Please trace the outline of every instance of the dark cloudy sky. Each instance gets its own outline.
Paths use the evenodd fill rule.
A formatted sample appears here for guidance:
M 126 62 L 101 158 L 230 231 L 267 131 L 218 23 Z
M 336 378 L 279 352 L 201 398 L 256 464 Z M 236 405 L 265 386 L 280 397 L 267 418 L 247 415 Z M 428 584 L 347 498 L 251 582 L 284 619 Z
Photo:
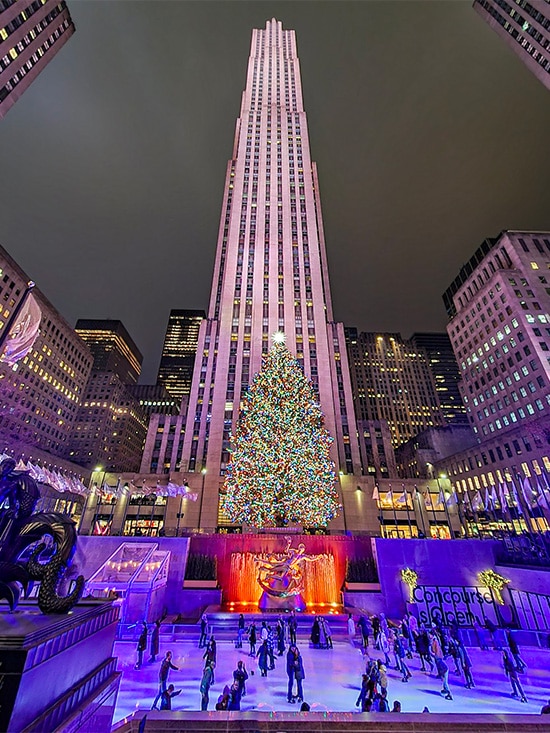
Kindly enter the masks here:
M 470 1 L 418 1 L 169 2 L 68 0 L 77 32 L 0 123 L 0 241 L 72 324 L 78 317 L 121 318 L 145 355 L 143 381 L 154 381 L 167 317 L 171 308 L 207 308 L 225 172 L 244 84 L 251 30 L 274 16 L 296 31 L 313 158 L 318 164 L 334 306 L 337 319 L 365 330 L 393 331 L 442 330 L 446 323 L 441 294 L 483 239 L 507 228 L 550 229 L 550 94 L 472 9 Z

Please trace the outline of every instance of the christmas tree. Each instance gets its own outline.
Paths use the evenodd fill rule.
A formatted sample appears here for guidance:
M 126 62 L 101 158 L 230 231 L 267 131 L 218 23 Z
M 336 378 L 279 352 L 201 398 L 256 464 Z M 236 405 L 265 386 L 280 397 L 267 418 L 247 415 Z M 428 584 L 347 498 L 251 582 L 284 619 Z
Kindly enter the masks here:
M 244 397 L 241 413 L 232 440 L 231 460 L 225 482 L 225 510 L 234 523 L 246 523 L 255 527 L 284 526 L 289 522 L 302 524 L 309 527 L 324 526 L 339 512 L 341 506 L 335 483 L 335 467 L 329 455 L 332 439 L 323 425 L 324 420 L 312 386 L 284 343 L 284 336 L 277 334 L 274 338 L 274 344 Z

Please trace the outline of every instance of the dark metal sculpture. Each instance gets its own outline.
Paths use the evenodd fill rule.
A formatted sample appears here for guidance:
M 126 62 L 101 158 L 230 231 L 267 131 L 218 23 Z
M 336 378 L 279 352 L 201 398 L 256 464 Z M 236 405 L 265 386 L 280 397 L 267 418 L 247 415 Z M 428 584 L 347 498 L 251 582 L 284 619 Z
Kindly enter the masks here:
M 76 547 L 77 534 L 74 521 L 58 513 L 33 513 L 40 495 L 36 482 L 26 472 L 15 472 L 16 462 L 12 459 L 5 459 L 0 465 L 0 599 L 6 599 L 12 611 L 17 606 L 22 588 L 26 596 L 31 591 L 34 581 L 40 581 L 38 604 L 41 611 L 46 614 L 66 614 L 80 599 L 84 586 L 84 576 L 77 577 L 73 591 L 65 596 L 59 595 L 59 585 L 72 561 Z

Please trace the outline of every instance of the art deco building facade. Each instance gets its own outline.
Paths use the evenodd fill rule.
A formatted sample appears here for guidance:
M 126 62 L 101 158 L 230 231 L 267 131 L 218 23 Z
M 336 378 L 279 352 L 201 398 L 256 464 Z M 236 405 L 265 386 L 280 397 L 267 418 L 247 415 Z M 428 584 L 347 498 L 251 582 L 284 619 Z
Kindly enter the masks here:
M 29 455 L 34 447 L 57 457 L 64 457 L 67 449 L 67 442 L 75 424 L 76 417 L 92 367 L 93 359 L 88 348 L 37 287 L 32 291 L 42 313 L 39 333 L 30 352 L 13 368 L 0 361 L 0 451 L 6 448 Z M 29 278 L 5 250 L 0 247 L 0 329 L 7 327 L 11 316 L 24 296 Z
M 508 45 L 531 71 L 546 87 L 550 90 L 550 5 L 547 0 L 475 0 L 473 7 L 477 12 L 488 24 Z
M 79 319 L 75 330 L 89 346 L 94 358 L 92 373 L 86 387 L 83 401 L 77 415 L 75 427 L 70 444 L 69 459 L 88 468 L 100 465 L 107 471 L 138 471 L 147 429 L 148 417 L 139 400 L 132 392 L 140 373 L 142 356 L 122 323 L 117 320 Z
M 410 340 L 415 349 L 424 349 L 428 357 L 428 362 L 434 378 L 436 390 L 438 396 L 445 421 L 449 425 L 460 425 L 469 424 L 466 412 L 459 389 L 460 373 L 449 337 L 446 333 L 420 332 L 412 335 Z
M 88 346 L 94 358 L 94 370 L 114 372 L 124 384 L 136 384 L 140 375 L 143 358 L 141 353 L 126 329 L 120 320 L 102 319 L 79 319 L 74 329 Z
M 288 348 L 297 358 L 316 388 L 329 432 L 335 438 L 333 456 L 338 469 L 346 474 L 360 469 L 360 465 L 343 327 L 333 318 L 317 172 L 311 157 L 294 31 L 284 30 L 276 19 L 267 22 L 265 30 L 253 30 L 246 85 L 236 126 L 233 154 L 227 169 L 211 297 L 207 317 L 201 325 L 181 461 L 182 470 L 197 472 L 207 469 L 203 516 L 203 526 L 216 526 L 218 519 L 219 492 L 228 462 L 231 430 L 238 417 L 242 395 L 269 350 L 273 332 L 284 331 Z
M 444 424 L 444 419 L 426 352 L 401 337 L 398 333 L 381 334 L 365 332 L 359 334 L 355 328 L 346 328 L 346 337 L 357 420 L 386 421 L 390 429 L 392 444 L 395 448 L 427 428 Z
M 501 481 L 505 469 L 514 475 L 519 472 L 526 476 L 550 471 L 550 276 L 550 232 L 503 231 L 498 237 L 485 240 L 465 265 L 443 296 L 449 318 L 448 331 L 462 376 L 460 387 L 470 423 L 480 444 L 461 455 L 446 458 L 445 470 L 467 489 Z
M 171 310 L 166 331 L 157 378 L 157 384 L 164 386 L 168 393 L 181 403 L 184 397 L 188 398 L 190 392 L 199 334 L 200 326 L 207 314 L 202 310 Z M 184 412 L 187 407 L 187 398 L 184 405 Z
M 74 32 L 75 28 L 64 0 L 0 0 L 0 119 L 3 117 Z

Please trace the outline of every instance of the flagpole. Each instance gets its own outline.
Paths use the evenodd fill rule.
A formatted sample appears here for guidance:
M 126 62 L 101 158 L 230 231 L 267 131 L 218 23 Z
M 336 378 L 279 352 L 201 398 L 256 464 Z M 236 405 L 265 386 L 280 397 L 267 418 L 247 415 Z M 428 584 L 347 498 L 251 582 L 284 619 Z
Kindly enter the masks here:
M 31 292 L 35 286 L 34 281 L 28 281 L 24 294 L 13 310 L 8 320 L 0 333 L 0 354 L 3 353 L 5 343 L 9 336 L 11 329 L 15 324 L 17 319 Z
M 449 530 L 449 535 L 452 540 L 453 536 L 453 530 L 448 509 L 445 493 L 441 488 L 440 484 L 439 477 L 436 477 L 437 482 L 439 491 L 439 495 L 442 496 L 444 508 L 447 519 Z
M 438 537 L 439 539 L 438 522 L 437 517 L 435 511 L 435 507 L 432 499 L 431 492 L 429 486 L 427 488 L 428 490 L 428 494 L 434 520 L 435 528 Z M 431 531 L 430 533 L 430 538 L 431 536 Z
M 410 535 L 411 539 L 413 536 L 412 529 L 412 525 L 410 515 L 408 503 L 408 493 L 405 487 L 404 482 L 402 485 L 404 496 L 405 494 L 405 505 L 407 514 L 407 518 L 409 527 Z
M 418 509 L 422 523 L 423 533 L 426 539 L 426 530 L 424 514 L 424 508 L 421 504 L 422 495 L 418 489 L 417 485 L 414 486 L 415 492 L 414 498 L 416 499 L 418 505 Z M 418 525 L 418 520 L 417 523 Z

